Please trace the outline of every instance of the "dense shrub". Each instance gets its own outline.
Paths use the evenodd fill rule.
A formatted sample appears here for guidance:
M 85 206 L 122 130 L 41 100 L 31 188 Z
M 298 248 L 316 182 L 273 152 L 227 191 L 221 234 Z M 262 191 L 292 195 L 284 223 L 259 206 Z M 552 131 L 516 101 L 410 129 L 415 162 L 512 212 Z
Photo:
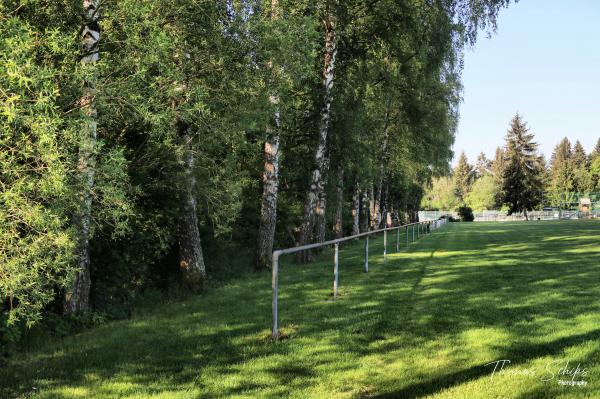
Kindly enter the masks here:
M 463 222 L 472 222 L 474 221 L 474 217 L 472 209 L 472 208 L 469 207 L 464 205 L 457 208 L 457 212 L 459 216 Z

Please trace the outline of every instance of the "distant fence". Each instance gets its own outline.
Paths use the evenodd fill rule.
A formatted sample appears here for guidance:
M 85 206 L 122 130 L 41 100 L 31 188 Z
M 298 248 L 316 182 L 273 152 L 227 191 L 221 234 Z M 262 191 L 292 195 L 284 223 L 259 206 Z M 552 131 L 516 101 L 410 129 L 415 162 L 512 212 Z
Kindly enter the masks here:
M 527 214 L 529 220 L 562 220 L 581 219 L 600 218 L 600 210 L 594 210 L 590 212 L 586 212 L 567 210 L 553 210 L 549 211 L 530 211 Z M 508 212 L 489 210 L 491 211 L 474 212 L 475 222 L 511 221 L 521 221 L 526 220 L 524 213 L 514 213 L 508 216 Z M 459 219 L 458 213 L 449 211 L 418 211 L 419 221 L 427 221 L 436 220 L 444 216 L 451 216 L 454 218 Z
M 451 211 L 419 211 L 418 214 L 418 220 L 421 221 L 428 221 L 437 220 L 445 216 L 450 216 L 456 219 L 460 218 L 459 217 L 457 212 Z

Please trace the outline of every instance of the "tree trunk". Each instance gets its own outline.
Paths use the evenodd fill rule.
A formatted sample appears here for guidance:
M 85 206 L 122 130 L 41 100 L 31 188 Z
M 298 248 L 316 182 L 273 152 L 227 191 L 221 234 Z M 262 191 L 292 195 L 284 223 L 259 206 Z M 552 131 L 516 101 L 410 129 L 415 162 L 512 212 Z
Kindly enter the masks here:
M 389 116 L 391 104 L 391 97 L 388 97 L 384 122 L 383 137 L 381 145 L 380 162 L 380 168 L 379 182 L 375 202 L 377 209 L 376 218 L 376 224 L 377 228 L 382 228 L 386 223 L 385 207 L 382 206 L 384 182 L 385 178 L 385 164 L 387 157 L 387 152 L 389 132 Z
M 367 232 L 369 228 L 369 201 L 368 194 L 365 190 L 362 194 L 361 203 L 361 209 L 360 228 L 361 232 Z
M 327 195 L 324 182 L 323 181 L 323 186 L 319 193 L 316 207 L 315 210 L 316 219 L 315 217 L 316 239 L 317 242 L 324 242 L 326 234 L 326 205 Z M 324 169 L 328 169 L 327 165 Z M 329 162 L 326 160 L 326 164 Z
M 384 181 L 384 193 L 381 198 L 381 210 L 380 223 L 379 228 L 384 228 L 389 227 L 388 224 L 388 186 Z
M 335 20 L 333 12 L 328 4 L 324 22 L 325 32 L 325 49 L 323 74 L 324 96 L 319 127 L 319 139 L 315 154 L 315 167 L 313 171 L 305 205 L 303 221 L 300 232 L 300 245 L 308 244 L 314 238 L 315 228 L 318 222 L 317 238 L 321 243 L 324 238 L 324 222 L 326 205 L 325 184 L 325 176 L 328 168 L 327 151 L 327 142 L 329 129 L 331 121 L 332 90 L 334 81 L 334 72 L 336 56 Z M 310 259 L 310 254 L 307 250 L 298 254 L 298 260 L 305 263 Z
M 352 198 L 352 235 L 360 234 L 360 186 L 358 182 L 355 182 Z
M 263 191 L 260 222 L 258 237 L 255 269 L 258 270 L 270 267 L 272 255 L 276 224 L 279 175 L 279 112 L 276 111 L 274 117 L 274 126 L 267 129 L 267 135 L 264 146 L 264 155 L 265 161 L 263 175 Z
M 255 270 L 259 270 L 267 268 L 271 266 L 272 255 L 275 235 L 277 215 L 277 205 L 279 178 L 279 168 L 280 122 L 279 97 L 277 93 L 272 93 L 269 100 L 274 110 L 273 118 L 271 124 L 267 126 L 264 147 L 264 156 L 265 160 L 263 174 L 263 190 L 260 223 L 258 234 L 256 255 L 255 260 Z M 278 0 L 271 0 L 271 20 L 279 18 Z M 273 63 L 269 61 L 269 68 L 274 69 Z M 275 76 L 272 70 L 272 76 Z
M 81 39 L 83 51 L 81 62 L 87 74 L 80 103 L 84 121 L 78 159 L 80 175 L 83 184 L 76 223 L 78 230 L 77 255 L 78 270 L 71 288 L 66 292 L 63 307 L 64 313 L 73 313 L 89 310 L 91 280 L 90 247 L 91 210 L 92 206 L 92 192 L 94 184 L 95 150 L 97 143 L 97 112 L 95 104 L 96 88 L 96 77 L 92 66 L 99 58 L 98 48 L 100 39 L 99 14 L 99 0 L 83 0 L 83 7 L 85 22 L 81 34 Z
M 337 202 L 334 226 L 334 234 L 336 238 L 341 238 L 343 235 L 343 169 L 340 167 L 338 171 L 337 192 Z
M 375 198 L 375 193 L 374 188 L 372 183 L 369 191 L 370 225 L 370 229 L 373 230 L 377 229 L 379 218 L 378 216 L 380 211 L 379 208 L 379 204 Z
M 179 244 L 179 263 L 183 277 L 183 285 L 193 290 L 197 290 L 203 287 L 207 277 L 198 225 L 197 210 L 197 204 L 195 191 L 196 183 L 196 179 L 194 171 L 195 155 L 192 146 L 192 138 L 186 125 L 181 123 L 181 134 L 185 153 L 184 176 L 184 188 L 182 198 L 182 205 L 181 214 L 179 218 L 178 238 Z

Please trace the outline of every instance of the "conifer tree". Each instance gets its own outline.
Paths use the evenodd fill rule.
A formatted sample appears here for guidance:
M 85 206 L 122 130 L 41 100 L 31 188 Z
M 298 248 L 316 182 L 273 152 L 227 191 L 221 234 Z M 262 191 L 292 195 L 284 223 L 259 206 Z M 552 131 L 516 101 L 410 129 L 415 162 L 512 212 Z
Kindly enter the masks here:
M 502 202 L 508 205 L 510 214 L 522 211 L 528 220 L 527 212 L 540 204 L 543 191 L 541 176 L 542 169 L 540 159 L 537 150 L 538 144 L 534 142 L 534 136 L 527 127 L 521 116 L 517 113 L 510 122 L 510 127 L 507 133 L 505 149 L 505 167 L 503 175 Z
M 549 192 L 552 205 L 559 206 L 565 202 L 570 202 L 569 196 L 573 189 L 572 150 L 570 141 L 565 137 L 554 149 L 551 157 L 550 166 L 550 188 Z
M 474 178 L 479 179 L 487 175 L 491 174 L 491 170 L 492 162 L 488 160 L 485 154 L 486 153 L 481 152 L 478 156 L 477 161 L 475 167 L 475 174 Z
M 460 156 L 457 164 L 453 172 L 453 177 L 455 188 L 456 195 L 461 203 L 465 201 L 467 196 L 470 191 L 473 180 L 474 175 L 473 171 L 473 167 L 469 164 L 466 156 L 463 150 Z
M 599 155 L 600 157 L 600 138 L 599 138 L 590 154 L 589 155 L 589 159 L 588 161 L 590 165 L 594 159 L 595 160 Z
M 585 193 L 589 191 L 592 185 L 592 179 L 589 170 L 588 158 L 581 142 L 577 140 L 573 150 L 572 162 L 573 184 L 573 190 L 577 193 Z

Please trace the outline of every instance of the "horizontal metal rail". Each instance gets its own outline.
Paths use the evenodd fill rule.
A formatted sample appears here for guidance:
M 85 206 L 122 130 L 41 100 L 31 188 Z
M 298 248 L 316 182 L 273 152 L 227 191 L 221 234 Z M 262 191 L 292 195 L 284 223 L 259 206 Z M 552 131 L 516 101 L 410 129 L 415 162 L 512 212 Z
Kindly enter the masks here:
M 397 231 L 396 244 L 396 250 L 399 251 L 400 247 L 400 230 L 404 228 L 406 237 L 406 245 L 409 245 L 409 229 L 412 229 L 412 238 L 411 242 L 415 242 L 415 227 L 416 229 L 417 238 L 424 234 L 432 233 L 431 231 L 441 227 L 447 223 L 447 219 L 439 219 L 439 220 L 419 222 L 386 228 L 366 232 L 354 235 L 328 241 L 283 249 L 274 251 L 272 255 L 272 337 L 275 341 L 279 338 L 278 317 L 278 299 L 279 277 L 279 260 L 280 256 L 333 245 L 335 249 L 334 260 L 334 273 L 333 292 L 334 298 L 338 296 L 339 260 L 339 244 L 348 241 L 360 238 L 365 237 L 365 260 L 364 262 L 365 272 L 368 272 L 369 256 L 369 236 L 381 233 L 384 233 L 384 249 L 383 253 L 385 262 L 387 254 L 387 232 L 392 231 Z

